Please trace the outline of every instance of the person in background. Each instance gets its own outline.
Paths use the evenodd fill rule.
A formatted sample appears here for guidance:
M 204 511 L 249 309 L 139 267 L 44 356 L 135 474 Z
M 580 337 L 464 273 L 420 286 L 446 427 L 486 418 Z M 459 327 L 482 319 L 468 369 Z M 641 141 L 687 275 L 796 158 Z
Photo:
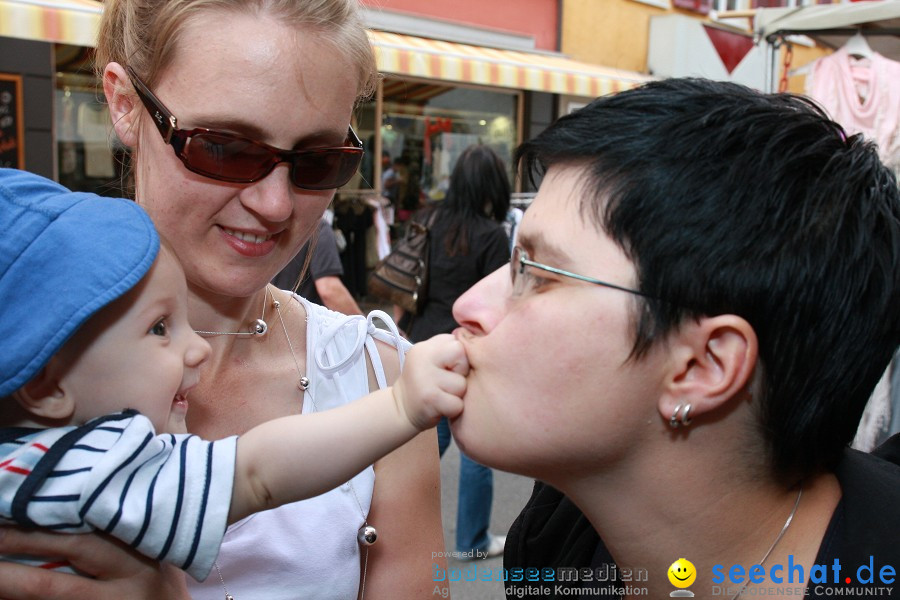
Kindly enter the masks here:
M 322 218 L 317 233 L 273 280 L 272 284 L 280 289 L 293 291 L 311 302 L 322 305 L 332 310 L 348 315 L 363 314 L 359 306 L 342 281 L 343 268 L 334 232 L 327 218 Z M 312 256 L 309 257 L 309 246 L 313 246 Z
M 453 332 L 459 326 L 452 313 L 453 303 L 473 284 L 509 261 L 509 241 L 503 224 L 510 204 L 511 188 L 504 164 L 494 151 L 483 145 L 473 145 L 462 151 L 452 172 L 446 199 L 421 211 L 413 218 L 420 222 L 432 221 L 429 260 L 429 282 L 427 299 L 419 315 L 404 314 L 399 323 L 412 342 L 426 340 L 437 334 Z M 506 536 L 490 534 L 489 529 L 493 492 L 493 472 L 461 453 L 456 534 L 456 549 L 461 555 L 473 558 L 493 557 L 502 553 Z M 445 418 L 438 426 L 439 449 L 442 456 L 451 441 L 449 426 Z
M 389 199 L 394 206 L 398 221 L 402 222 L 407 220 L 412 212 L 407 204 L 406 198 L 409 194 L 410 180 L 409 159 L 401 155 L 393 159 L 389 167 L 382 174 L 383 195 Z
M 109 0 L 104 3 L 95 60 L 117 136 L 131 151 L 136 201 L 147 211 L 183 266 L 188 286 L 189 321 L 211 343 L 212 355 L 200 369 L 200 383 L 191 390 L 187 430 L 209 441 L 239 435 L 271 419 L 339 407 L 395 381 L 405 345 L 368 317 L 342 316 L 268 284 L 312 236 L 337 189 L 351 180 L 361 160 L 364 146 L 350 126 L 354 108 L 371 90 L 378 73 L 357 0 L 170 0 Z M 355 600 L 361 597 L 418 600 L 433 593 L 432 554 L 444 550 L 440 505 L 440 467 L 435 434 L 428 430 L 364 470 L 343 485 L 318 496 L 253 515 L 228 528 L 212 576 L 201 583 L 172 580 L 173 574 L 96 534 L 67 536 L 6 530 L 0 537 L 0 552 L 65 557 L 88 578 L 17 565 L 0 564 L 0 597 L 6 600 L 84 598 L 95 600 L 160 598 L 297 600 Z M 368 546 L 367 527 L 377 528 L 377 543 Z M 295 459 L 314 462 L 319 458 L 308 453 Z
M 453 310 L 470 364 L 464 412 L 451 424 L 461 450 L 484 464 L 537 479 L 533 494 L 509 532 L 503 567 L 619 573 L 612 583 L 584 580 L 548 586 L 543 598 L 783 597 L 829 598 L 898 588 L 894 571 L 900 563 L 900 468 L 897 448 L 878 457 L 848 449 L 867 400 L 900 342 L 900 187 L 871 142 L 847 134 L 808 99 L 785 94 L 767 95 L 733 83 L 671 78 L 599 99 L 553 124 L 517 151 L 526 173 L 544 173 L 537 196 L 523 217 L 512 261 L 460 297 Z M 507 598 L 525 598 L 530 581 L 509 582 Z

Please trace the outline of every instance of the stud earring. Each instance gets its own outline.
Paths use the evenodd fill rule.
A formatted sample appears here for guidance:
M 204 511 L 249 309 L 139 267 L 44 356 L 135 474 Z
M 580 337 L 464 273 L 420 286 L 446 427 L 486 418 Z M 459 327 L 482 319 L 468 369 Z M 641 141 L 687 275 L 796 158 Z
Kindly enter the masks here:
M 669 422 L 671 428 L 676 429 L 680 426 L 688 427 L 692 421 L 689 416 L 689 413 L 692 407 L 690 403 L 685 404 L 680 402 L 675 408 Z

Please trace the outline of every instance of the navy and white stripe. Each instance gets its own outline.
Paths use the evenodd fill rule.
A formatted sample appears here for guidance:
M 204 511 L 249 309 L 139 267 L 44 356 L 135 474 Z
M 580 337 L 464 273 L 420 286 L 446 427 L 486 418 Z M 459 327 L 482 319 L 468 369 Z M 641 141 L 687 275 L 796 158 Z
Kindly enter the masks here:
M 47 528 L 66 533 L 79 533 L 97 530 L 108 532 L 150 558 L 171 562 L 200 580 L 206 577 L 217 555 L 224 532 L 232 493 L 236 447 L 236 436 L 210 443 L 192 435 L 156 435 L 149 420 L 131 410 L 91 421 L 83 426 L 41 430 L 1 430 L 0 435 L 0 522 Z

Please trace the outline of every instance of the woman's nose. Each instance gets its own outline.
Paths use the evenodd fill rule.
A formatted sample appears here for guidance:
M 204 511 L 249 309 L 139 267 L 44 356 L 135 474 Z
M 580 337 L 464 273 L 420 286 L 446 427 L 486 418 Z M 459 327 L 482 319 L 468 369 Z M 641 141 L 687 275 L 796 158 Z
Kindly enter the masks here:
M 240 193 L 241 203 L 250 210 L 268 222 L 275 223 L 283 222 L 289 219 L 294 209 L 295 190 L 290 178 L 290 165 L 282 163 L 275 166 L 274 170 L 262 179 L 246 186 Z
M 453 316 L 460 325 L 471 333 L 478 335 L 484 335 L 490 332 L 503 318 L 511 292 L 509 265 L 505 265 L 481 280 L 456 300 L 453 306 Z

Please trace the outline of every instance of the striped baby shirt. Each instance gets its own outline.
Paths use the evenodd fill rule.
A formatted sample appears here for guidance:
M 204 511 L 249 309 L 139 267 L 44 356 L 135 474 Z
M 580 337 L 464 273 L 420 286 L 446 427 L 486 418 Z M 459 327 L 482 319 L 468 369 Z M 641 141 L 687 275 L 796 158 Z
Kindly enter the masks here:
M 84 425 L 47 429 L 13 428 L 0 429 L 0 522 L 42 528 L 65 533 L 82 533 L 98 530 L 110 534 L 150 558 L 174 564 L 201 580 L 207 576 L 217 555 L 225 531 L 232 492 L 236 451 L 236 436 L 212 442 L 187 434 L 156 434 L 149 419 L 131 410 L 91 420 Z M 58 565 L 45 561 L 27 561 L 20 557 L 4 556 L 3 560 L 15 560 L 52 568 Z

